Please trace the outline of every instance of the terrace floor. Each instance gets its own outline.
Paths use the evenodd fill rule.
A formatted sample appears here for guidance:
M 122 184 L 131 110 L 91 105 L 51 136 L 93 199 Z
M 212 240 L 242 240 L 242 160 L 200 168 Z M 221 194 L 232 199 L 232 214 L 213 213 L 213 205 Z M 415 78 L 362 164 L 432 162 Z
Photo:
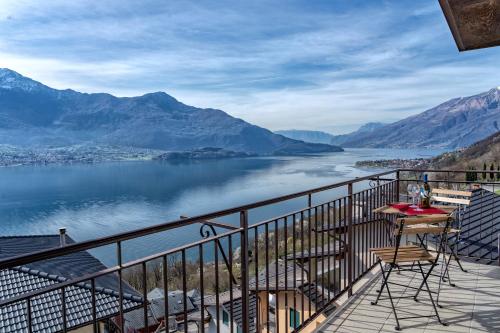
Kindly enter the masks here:
M 468 271 L 464 273 L 454 264 L 450 272 L 455 288 L 445 284 L 441 292 L 440 303 L 443 307 L 439 311 L 441 317 L 449 326 L 443 326 L 437 321 L 436 317 L 400 320 L 402 332 L 413 333 L 448 332 L 500 332 L 500 266 L 486 265 L 470 262 L 462 262 Z M 381 282 L 381 278 L 377 278 L 362 288 L 349 304 L 326 320 L 317 332 L 361 333 L 368 332 L 395 332 L 395 321 L 389 299 L 379 301 L 378 305 L 373 306 L 369 303 L 375 299 L 377 290 Z M 433 314 L 433 310 L 427 293 L 421 292 L 419 304 L 410 298 L 395 300 L 398 317 Z M 422 281 L 420 273 L 402 272 L 398 274 L 392 274 L 393 281 L 407 285 L 416 286 Z M 391 290 L 393 296 L 402 295 L 411 295 L 415 291 L 409 288 L 392 285 Z M 438 277 L 431 277 L 431 290 L 436 290 Z M 381 297 L 388 296 L 384 292 Z M 441 268 L 437 266 L 436 273 Z

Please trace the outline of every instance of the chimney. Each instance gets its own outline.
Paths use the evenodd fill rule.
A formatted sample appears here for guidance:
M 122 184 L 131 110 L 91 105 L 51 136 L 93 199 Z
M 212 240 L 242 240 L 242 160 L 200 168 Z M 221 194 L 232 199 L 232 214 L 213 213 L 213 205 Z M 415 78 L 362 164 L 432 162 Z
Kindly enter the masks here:
M 60 241 L 60 246 L 62 247 L 66 245 L 66 228 L 61 228 L 59 229 Z

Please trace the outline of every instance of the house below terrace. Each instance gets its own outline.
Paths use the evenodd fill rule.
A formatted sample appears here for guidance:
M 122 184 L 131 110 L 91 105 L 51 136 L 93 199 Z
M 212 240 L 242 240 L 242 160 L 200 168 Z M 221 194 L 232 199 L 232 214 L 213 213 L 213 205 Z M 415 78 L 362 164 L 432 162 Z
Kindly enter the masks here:
M 0 306 L 0 332 L 28 332 L 27 322 L 28 308 L 30 308 L 31 326 L 31 332 L 60 332 L 64 330 L 64 325 L 73 332 L 94 332 L 93 322 L 92 295 L 91 281 L 72 285 L 64 288 L 64 293 L 57 289 L 32 297 L 29 302 L 18 302 Z M 86 251 L 74 253 L 7 269 L 0 271 L 0 300 L 4 301 L 16 296 L 36 291 L 43 288 L 65 282 L 74 278 L 101 271 L 107 268 L 101 262 Z M 95 286 L 96 317 L 99 318 L 96 332 L 106 332 L 115 330 L 113 318 L 119 314 L 119 288 L 118 275 L 110 274 L 96 279 Z M 66 245 L 75 242 L 62 230 L 59 235 L 14 236 L 0 237 L 0 260 L 21 255 Z M 143 302 L 141 295 L 128 284 L 123 283 L 123 309 L 125 313 L 133 310 L 142 306 Z M 64 297 L 65 308 L 62 306 Z
M 188 332 L 199 332 L 201 325 L 205 325 L 208 321 L 210 317 L 208 313 L 204 313 L 204 324 L 201 323 L 202 318 L 198 304 L 198 301 L 200 296 L 198 290 L 193 289 L 186 293 L 186 304 L 187 316 L 184 315 L 184 293 L 180 290 L 168 291 L 167 296 L 168 311 L 166 311 L 165 293 L 164 289 L 159 288 L 155 288 L 147 294 L 148 305 L 147 303 L 147 328 L 144 316 L 144 307 L 132 311 L 125 314 L 124 318 L 125 332 L 130 333 L 157 332 L 184 332 L 184 328 L 185 322 L 188 322 Z M 168 314 L 168 320 L 165 319 L 165 314 Z

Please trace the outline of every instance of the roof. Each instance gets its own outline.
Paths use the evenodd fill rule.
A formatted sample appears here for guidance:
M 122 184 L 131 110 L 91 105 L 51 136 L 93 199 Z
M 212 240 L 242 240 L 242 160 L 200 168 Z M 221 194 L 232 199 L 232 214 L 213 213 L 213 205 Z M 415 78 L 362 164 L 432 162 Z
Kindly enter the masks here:
M 30 263 L 24 266 L 36 271 L 44 272 L 67 279 L 71 279 L 81 277 L 85 275 L 98 272 L 107 268 L 103 263 L 86 251 L 82 251 L 57 257 L 51 259 Z M 60 247 L 60 235 L 35 235 L 33 236 L 10 236 L 0 237 L 0 260 L 26 254 L 54 248 Z M 96 279 L 96 285 L 114 290 L 118 290 L 119 286 L 117 275 L 110 274 Z M 140 295 L 135 290 L 125 283 L 123 286 L 125 293 Z M 76 242 L 66 234 L 65 239 L 66 244 L 71 244 Z
M 460 238 L 460 242 L 458 246 L 458 251 L 460 255 L 470 256 L 494 261 L 498 260 L 498 235 L 500 232 L 500 196 L 490 191 L 481 189 L 473 191 L 471 202 L 463 214 Z
M 0 271 L 0 299 L 4 300 L 36 290 L 70 280 L 83 275 L 99 271 L 106 268 L 99 260 L 92 256 L 87 252 L 83 251 L 77 253 Z M 31 307 L 32 327 L 33 331 L 56 332 L 62 330 L 62 294 L 60 290 L 56 290 L 32 298 Z M 66 312 L 67 326 L 73 328 L 88 325 L 92 320 L 92 302 L 91 287 L 90 283 L 80 283 L 65 288 Z M 22 236 L 0 237 L 0 260 L 11 257 L 59 246 L 59 235 L 49 235 L 47 236 Z M 119 311 L 119 305 L 118 280 L 116 275 L 110 274 L 104 277 L 96 279 L 96 305 L 97 317 L 103 319 L 116 315 Z M 27 306 L 26 301 L 0 307 L 0 332 L 18 332 L 27 329 Z M 141 305 L 142 299 L 139 293 L 124 283 L 124 309 L 129 310 Z M 66 236 L 67 243 L 75 242 L 70 238 Z
M 322 246 L 315 247 L 310 249 L 310 252 L 307 248 L 302 251 L 299 251 L 294 254 L 290 254 L 285 257 L 288 260 L 300 260 L 304 259 L 307 260 L 313 258 L 335 257 L 338 259 L 345 255 L 346 249 L 342 242 L 338 241 L 336 242 L 332 242 L 321 247 Z
M 439 0 L 440 4 L 455 41 L 459 50 L 463 51 L 500 45 L 500 2 L 493 0 Z
M 241 298 L 241 290 L 238 288 L 233 288 L 232 293 L 232 295 L 231 294 L 229 290 L 220 293 L 215 295 L 208 295 L 204 297 L 204 306 L 216 306 L 218 301 L 219 306 L 225 303 L 230 302 L 231 298 L 231 295 L 233 300 L 237 298 Z M 201 303 L 198 299 L 197 304 L 201 304 Z
M 160 288 L 155 288 L 147 294 L 149 303 L 148 306 L 148 325 L 151 326 L 159 323 L 165 318 L 165 313 L 164 290 Z M 184 313 L 184 302 L 183 291 L 178 290 L 168 292 L 169 322 L 170 327 L 175 321 L 175 316 L 180 315 Z M 144 327 L 144 310 L 141 306 L 141 308 L 125 314 L 125 320 L 127 327 L 139 329 Z M 191 318 L 191 314 L 194 312 L 198 312 L 193 302 L 193 299 L 188 296 L 191 294 L 196 294 L 196 290 L 192 290 L 186 293 L 187 298 L 187 302 L 186 304 L 189 317 L 188 319 L 196 320 L 196 318 Z M 197 316 L 201 318 L 201 313 Z
M 249 280 L 249 284 L 250 290 L 257 290 L 257 286 L 259 290 L 282 290 L 292 290 L 299 287 L 307 282 L 307 272 L 298 265 L 291 261 L 287 261 L 279 259 L 278 262 L 274 261 L 268 265 L 268 268 L 265 267 L 258 272 L 257 283 L 255 277 Z
M 234 287 L 231 294 L 229 290 L 220 293 L 216 295 L 208 295 L 204 297 L 204 306 L 216 306 L 218 301 L 219 306 L 221 306 L 231 315 L 231 307 L 233 310 L 233 320 L 241 329 L 242 323 L 242 306 L 241 295 L 242 297 L 241 289 Z M 255 294 L 251 294 L 249 297 L 249 304 L 250 332 L 256 332 L 256 318 L 257 300 Z M 197 300 L 196 304 L 200 305 L 200 300 Z
M 222 304 L 223 308 L 231 315 L 231 310 L 233 311 L 232 316 L 233 314 L 233 321 L 241 328 L 243 323 L 242 320 L 242 297 L 236 298 L 233 297 L 233 302 L 229 301 Z M 249 297 L 249 332 L 256 332 L 256 320 L 257 304 L 256 297 L 253 293 Z

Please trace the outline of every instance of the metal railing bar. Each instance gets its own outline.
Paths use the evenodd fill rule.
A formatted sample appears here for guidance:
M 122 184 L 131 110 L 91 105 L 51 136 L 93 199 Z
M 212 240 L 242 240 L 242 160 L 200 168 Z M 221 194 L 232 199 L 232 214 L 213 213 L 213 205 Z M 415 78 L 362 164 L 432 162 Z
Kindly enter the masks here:
M 93 320 L 93 331 L 94 333 L 98 333 L 98 328 L 99 330 L 97 316 L 96 299 L 95 290 L 96 292 L 95 284 L 95 280 L 93 277 L 91 280 L 91 291 L 92 289 L 91 296 L 92 318 Z
M 167 332 L 169 329 L 169 314 L 168 293 L 168 289 L 169 291 L 168 284 L 168 259 L 167 255 L 163 255 L 165 256 L 162 256 L 162 277 L 163 281 L 164 307 L 165 311 L 164 316 L 164 321 Z M 201 292 L 202 294 L 202 305 L 203 303 L 203 288 Z M 201 283 L 203 283 L 203 280 L 201 280 Z
M 238 227 L 234 226 L 224 223 L 216 221 L 210 220 L 201 220 L 197 222 L 200 223 L 210 225 L 217 227 L 223 228 L 231 230 L 235 230 L 239 229 Z M 181 215 L 180 218 L 183 219 L 187 219 L 190 217 L 183 215 Z

